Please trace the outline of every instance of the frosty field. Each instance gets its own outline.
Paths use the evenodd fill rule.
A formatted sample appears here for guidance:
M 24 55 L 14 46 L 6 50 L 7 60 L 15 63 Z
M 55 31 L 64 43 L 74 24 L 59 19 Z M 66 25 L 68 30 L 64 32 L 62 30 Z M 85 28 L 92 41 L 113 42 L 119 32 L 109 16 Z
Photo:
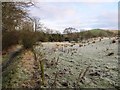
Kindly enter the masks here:
M 45 79 L 49 88 L 54 82 L 56 85 L 56 87 L 82 87 L 91 87 L 91 88 L 95 87 L 100 88 L 115 87 L 117 86 L 118 74 L 118 42 L 112 43 L 112 40 L 115 38 L 108 39 L 110 38 L 105 38 L 100 41 L 99 39 L 95 39 L 94 42 L 91 40 L 79 43 L 58 42 L 50 42 L 42 43 L 43 47 L 41 49 L 41 46 L 38 46 L 35 48 L 36 52 L 40 52 L 44 53 L 44 57 L 43 59 L 45 67 Z

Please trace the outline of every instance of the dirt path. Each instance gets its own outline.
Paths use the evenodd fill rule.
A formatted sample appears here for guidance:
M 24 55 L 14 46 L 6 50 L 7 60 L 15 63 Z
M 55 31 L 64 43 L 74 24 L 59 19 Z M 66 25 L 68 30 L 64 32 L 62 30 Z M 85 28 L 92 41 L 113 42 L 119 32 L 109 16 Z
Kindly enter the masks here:
M 9 66 L 13 61 L 14 63 L 13 59 L 14 61 L 14 58 L 22 52 L 22 48 L 18 48 L 18 49 L 10 53 L 9 57 L 7 59 L 9 60 L 7 60 L 3 63 L 2 64 L 2 72 L 4 72 L 4 71 L 8 66 L 9 68 Z
M 35 64 L 34 63 L 35 59 L 34 61 L 34 56 L 32 52 L 30 51 L 25 51 L 22 55 L 22 59 L 19 65 L 18 66 L 18 80 L 20 80 L 19 84 L 17 84 L 19 85 L 15 87 L 24 87 L 33 88 L 35 85 L 35 78 L 34 80 L 33 76 L 35 72 L 35 68 L 34 70 Z
M 31 51 L 25 50 L 27 51 L 23 51 L 21 55 L 19 55 L 15 58 L 14 59 L 15 62 L 10 63 L 9 67 L 7 68 L 9 69 L 6 69 L 3 75 L 4 75 L 3 88 L 17 88 L 15 87 L 20 88 L 35 88 L 39 86 L 37 82 L 38 78 L 37 80 L 36 75 L 39 75 L 35 73 L 37 72 L 37 67 L 38 66 L 36 66 L 33 53 Z

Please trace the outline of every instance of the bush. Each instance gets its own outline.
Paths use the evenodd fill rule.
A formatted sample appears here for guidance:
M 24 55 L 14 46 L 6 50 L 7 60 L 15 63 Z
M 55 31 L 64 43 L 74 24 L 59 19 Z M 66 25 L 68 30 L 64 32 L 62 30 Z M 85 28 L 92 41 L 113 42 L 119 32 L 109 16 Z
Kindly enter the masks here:
M 33 48 L 33 46 L 36 42 L 37 41 L 37 37 L 35 33 L 31 31 L 22 31 L 21 36 L 21 38 L 22 44 L 25 49 L 29 49 Z
M 17 44 L 18 44 L 20 37 L 19 39 L 19 35 L 18 31 L 11 31 L 3 33 L 2 38 L 2 50 L 6 50 L 11 46 Z

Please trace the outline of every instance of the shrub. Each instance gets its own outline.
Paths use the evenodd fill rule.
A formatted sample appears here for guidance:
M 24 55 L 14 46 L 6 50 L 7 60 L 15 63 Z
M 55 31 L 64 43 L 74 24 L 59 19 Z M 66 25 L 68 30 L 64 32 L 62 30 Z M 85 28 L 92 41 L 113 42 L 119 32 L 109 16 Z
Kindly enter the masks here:
M 91 42 L 94 43 L 95 43 L 95 41 Z
M 11 46 L 17 44 L 18 44 L 20 38 L 19 37 L 19 32 L 17 31 L 11 31 L 3 33 L 2 38 L 2 50 L 6 50 Z
M 116 43 L 116 40 L 112 40 L 112 43 Z
M 22 30 L 21 37 L 22 44 L 25 49 L 29 49 L 33 48 L 33 46 L 37 40 L 37 37 L 35 33 L 31 31 L 25 31 L 27 30 L 23 31 Z
M 84 45 L 80 44 L 79 43 L 79 47 L 82 47 Z

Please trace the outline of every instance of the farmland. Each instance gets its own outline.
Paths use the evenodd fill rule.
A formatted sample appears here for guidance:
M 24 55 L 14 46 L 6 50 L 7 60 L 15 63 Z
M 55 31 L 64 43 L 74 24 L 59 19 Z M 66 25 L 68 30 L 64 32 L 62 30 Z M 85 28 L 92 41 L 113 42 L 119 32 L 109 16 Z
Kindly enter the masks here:
M 93 88 L 97 87 L 98 88 L 105 88 L 109 87 L 113 88 L 117 87 L 118 73 L 118 39 L 117 41 L 115 37 L 111 38 L 104 38 L 100 40 L 100 38 L 96 38 L 90 39 L 85 42 L 77 43 L 71 42 L 73 43 L 65 42 L 46 42 L 37 44 L 34 48 L 35 51 L 38 56 L 38 61 L 42 59 L 43 64 L 44 62 L 44 77 L 45 85 L 41 85 L 42 88 L 43 87 L 55 87 L 59 88 L 66 87 L 72 88 L 76 87 L 85 88 L 83 87 Z M 36 86 L 36 82 L 35 80 L 39 78 L 40 75 L 39 70 L 36 66 L 34 59 L 34 55 L 29 51 L 25 51 L 23 55 L 18 56 L 20 60 L 17 67 L 17 72 L 15 72 L 15 76 L 11 79 L 14 81 L 14 80 L 17 82 L 11 82 L 12 83 L 12 87 L 30 87 L 34 88 Z M 37 75 L 36 79 L 34 78 L 36 77 L 33 78 L 34 75 Z M 111 41 L 116 40 L 115 44 Z M 42 58 L 40 56 L 42 53 Z M 40 88 L 40 85 L 37 85 L 37 87 L 39 86 Z M 53 85 L 55 82 L 55 86 Z M 12 65 L 13 64 L 9 65 L 12 66 Z

